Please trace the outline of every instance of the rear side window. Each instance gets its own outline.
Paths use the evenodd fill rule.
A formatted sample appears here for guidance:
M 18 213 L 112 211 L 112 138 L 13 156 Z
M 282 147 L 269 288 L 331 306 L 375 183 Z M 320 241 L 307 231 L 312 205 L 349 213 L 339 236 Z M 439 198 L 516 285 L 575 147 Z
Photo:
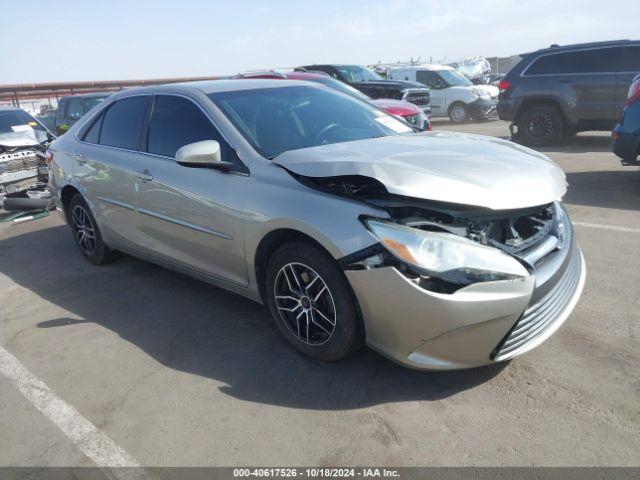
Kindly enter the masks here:
M 598 73 L 610 73 L 615 71 L 612 60 L 615 55 L 614 48 L 602 48 L 600 49 L 586 50 L 552 54 L 545 55 L 536 60 L 525 72 L 525 76 L 536 75 L 571 74 Z
M 83 141 L 91 143 L 98 143 L 99 139 L 100 130 L 104 116 L 102 113 L 93 123 L 83 137 Z
M 640 72 L 640 46 L 631 46 L 627 47 L 622 47 L 614 49 L 615 53 L 613 56 L 614 66 L 614 70 L 620 72 Z
M 176 96 L 161 95 L 156 97 L 151 116 L 148 133 L 147 152 L 173 158 L 178 149 L 185 145 L 204 140 L 218 140 L 219 136 L 212 124 L 204 114 L 192 101 Z
M 146 109 L 149 97 L 147 96 L 139 96 L 119 100 L 109 107 L 102 120 L 102 126 L 100 130 L 99 140 L 99 144 L 131 150 L 138 150 L 141 127 L 146 113 Z

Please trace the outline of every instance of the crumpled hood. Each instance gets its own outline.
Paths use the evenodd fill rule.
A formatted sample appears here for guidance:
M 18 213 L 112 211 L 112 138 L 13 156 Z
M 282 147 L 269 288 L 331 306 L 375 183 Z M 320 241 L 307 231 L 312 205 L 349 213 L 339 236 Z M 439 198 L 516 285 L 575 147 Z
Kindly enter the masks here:
M 422 199 L 490 208 L 496 210 L 524 208 L 546 204 L 561 199 L 566 192 L 566 182 L 564 172 L 551 160 L 542 154 L 509 141 L 477 135 L 448 132 L 432 132 L 426 133 L 392 136 L 319 146 L 285 152 L 275 158 L 274 162 L 299 175 L 311 177 L 329 177 L 347 175 L 360 175 L 376 179 L 382 183 L 390 193 Z

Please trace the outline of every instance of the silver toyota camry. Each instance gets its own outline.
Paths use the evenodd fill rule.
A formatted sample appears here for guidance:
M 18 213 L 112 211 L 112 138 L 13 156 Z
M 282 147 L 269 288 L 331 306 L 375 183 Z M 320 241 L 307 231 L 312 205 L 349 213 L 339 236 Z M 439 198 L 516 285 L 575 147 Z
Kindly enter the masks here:
M 365 344 L 398 362 L 417 369 L 460 369 L 511 359 L 539 345 L 565 322 L 579 299 L 585 281 L 585 265 L 566 212 L 560 202 L 567 189 L 563 171 L 544 155 L 501 139 L 443 132 L 415 133 L 408 124 L 363 101 L 316 84 L 278 80 L 220 81 L 131 89 L 109 97 L 52 144 L 48 153 L 51 189 L 83 257 L 95 264 L 104 264 L 124 252 L 185 273 L 266 304 L 285 339 L 303 354 L 326 362 L 341 359 Z

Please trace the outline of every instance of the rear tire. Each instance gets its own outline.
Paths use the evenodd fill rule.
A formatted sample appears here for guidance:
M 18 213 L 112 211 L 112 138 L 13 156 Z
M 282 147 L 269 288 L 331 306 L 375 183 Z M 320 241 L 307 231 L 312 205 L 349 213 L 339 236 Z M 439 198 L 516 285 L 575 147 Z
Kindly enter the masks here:
M 90 209 L 81 194 L 76 193 L 70 201 L 67 214 L 69 225 L 73 234 L 75 241 L 83 256 L 90 262 L 95 265 L 101 265 L 116 259 L 119 253 L 111 249 L 104 243 L 99 229 Z
M 265 300 L 278 327 L 287 341 L 302 354 L 317 360 L 328 362 L 340 360 L 361 348 L 364 343 L 364 331 L 349 284 L 334 259 L 313 244 L 302 242 L 293 242 L 281 246 L 272 256 L 266 268 L 265 289 Z
M 552 145 L 558 143 L 563 139 L 565 132 L 565 127 L 563 119 L 557 108 L 549 105 L 540 105 L 527 108 L 519 117 L 518 122 L 518 130 L 519 136 L 523 144 L 529 146 L 536 147 Z

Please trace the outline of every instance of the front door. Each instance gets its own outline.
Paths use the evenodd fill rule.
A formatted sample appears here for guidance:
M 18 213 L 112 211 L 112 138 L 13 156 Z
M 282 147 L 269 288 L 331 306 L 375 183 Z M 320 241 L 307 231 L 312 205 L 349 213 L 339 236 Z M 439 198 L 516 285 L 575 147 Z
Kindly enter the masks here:
M 245 168 L 210 120 L 195 102 L 182 96 L 157 95 L 153 104 L 145 146 L 148 153 L 139 164 L 139 176 L 137 180 L 139 210 L 148 251 L 162 259 L 237 285 L 247 285 L 248 279 L 244 257 L 244 248 L 242 222 L 244 194 L 248 179 Z M 202 140 L 216 140 L 221 144 L 222 160 L 237 163 L 238 170 L 227 173 L 211 169 L 187 167 L 177 164 L 174 159 L 176 151 L 182 146 Z
M 446 85 L 443 79 L 435 71 L 423 70 L 418 70 L 416 73 L 416 81 L 430 87 L 431 103 L 431 115 L 440 117 L 448 115 L 446 96 Z

